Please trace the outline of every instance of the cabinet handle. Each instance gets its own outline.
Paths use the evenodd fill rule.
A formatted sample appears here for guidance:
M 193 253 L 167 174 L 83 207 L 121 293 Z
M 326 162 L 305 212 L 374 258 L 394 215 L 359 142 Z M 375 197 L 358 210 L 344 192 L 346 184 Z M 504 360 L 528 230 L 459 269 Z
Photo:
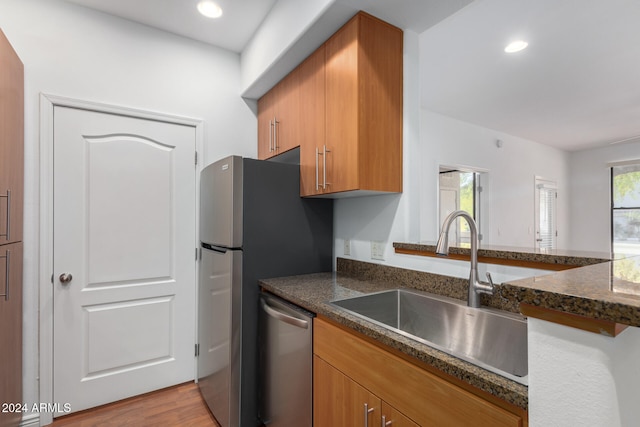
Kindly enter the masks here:
M 273 150 L 271 151 L 276 152 L 278 149 L 278 139 L 277 137 L 278 133 L 277 128 L 279 123 L 277 120 L 276 116 L 274 116 L 273 121 Z
M 326 190 L 327 186 L 326 172 L 326 168 L 327 160 L 326 162 L 327 157 L 327 153 L 331 152 L 327 148 L 325 144 L 323 147 L 323 189 Z
M 4 296 L 5 301 L 9 301 L 9 292 L 10 270 L 10 255 L 11 251 L 7 250 L 5 252 L 5 256 L 1 256 L 0 258 L 5 258 L 5 263 L 6 267 L 5 274 L 5 290 L 4 294 L 0 294 L 0 297 Z
M 10 228 L 11 222 L 10 218 L 11 208 L 11 191 L 7 189 L 6 195 L 0 195 L 0 198 L 5 198 L 7 199 L 6 220 L 6 233 L 4 234 L 0 234 L 0 236 L 5 237 L 8 242 L 10 239 Z
M 270 153 L 274 150 L 272 148 L 273 146 L 273 131 L 274 125 L 272 120 L 270 120 L 269 123 L 270 128 L 269 131 L 269 151 Z
M 316 191 L 319 191 L 319 150 L 317 146 L 316 145 L 315 158 L 315 175 L 316 187 Z
M 369 414 L 373 412 L 374 410 L 374 408 L 370 408 L 368 407 L 368 403 L 364 403 L 364 427 L 368 427 L 368 424 Z
M 389 421 L 386 421 L 386 417 L 387 416 L 383 415 L 382 416 L 381 424 L 383 427 L 392 425 L 393 420 Z

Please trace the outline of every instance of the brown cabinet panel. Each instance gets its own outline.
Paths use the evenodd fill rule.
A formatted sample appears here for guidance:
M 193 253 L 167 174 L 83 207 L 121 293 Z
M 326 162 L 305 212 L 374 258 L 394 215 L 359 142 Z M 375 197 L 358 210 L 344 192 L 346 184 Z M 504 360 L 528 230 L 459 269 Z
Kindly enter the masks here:
M 345 394 L 344 385 L 344 375 L 320 358 L 314 355 L 313 378 L 313 385 L 314 389 L 313 398 L 314 399 L 313 408 L 314 426 L 319 427 L 336 427 L 341 426 L 343 422 L 345 409 L 344 398 Z
M 360 20 L 357 16 L 344 26 L 326 42 L 326 143 L 329 150 L 330 167 L 328 171 L 329 183 L 331 192 L 341 192 L 359 188 L 358 152 L 359 144 L 359 105 L 358 80 L 360 76 L 359 59 L 358 28 Z
M 358 426 L 381 427 L 382 401 L 378 397 L 320 358 L 314 355 L 314 426 L 321 427 L 345 427 Z
M 301 186 L 300 191 L 302 197 L 323 192 L 322 186 L 324 177 L 323 169 L 326 162 L 325 158 L 320 157 L 325 142 L 325 50 L 324 44 L 304 61 L 299 68 L 300 90 L 300 139 L 301 143 L 300 150 L 300 160 Z
M 403 89 L 403 35 L 401 30 L 364 13 L 359 13 L 326 42 L 326 138 L 332 160 L 330 176 L 331 192 L 358 190 L 382 192 L 402 192 L 402 147 Z
M 382 401 L 382 414 L 381 427 L 419 427 L 419 425 L 407 417 L 399 411 L 387 403 Z
M 258 158 L 264 160 L 274 155 L 273 148 L 274 144 L 273 140 L 274 136 L 273 120 L 275 115 L 274 102 L 274 92 L 268 92 L 258 100 Z
M 24 80 L 23 65 L 4 34 L 0 30 L 0 403 L 19 404 L 23 401 L 22 390 L 22 303 L 23 219 L 23 190 L 24 156 L 23 146 L 24 130 Z M 19 424 L 22 417 L 19 411 L 0 412 L 0 427 L 13 427 Z
M 0 403 L 14 403 L 19 404 L 23 401 L 22 390 L 22 274 L 23 244 L 19 242 L 0 246 L 0 380 Z M 0 427 L 17 426 L 21 419 L 21 412 L 0 412 Z
M 355 16 L 258 102 L 258 144 L 259 158 L 266 159 L 300 145 L 301 196 L 312 196 L 361 190 L 369 192 L 402 192 L 403 50 L 403 34 L 401 30 L 362 12 Z
M 300 145 L 300 133 L 299 106 L 300 102 L 298 70 L 296 69 L 289 74 L 272 89 L 258 100 L 258 159 L 266 159 L 281 154 Z
M 0 245 L 8 243 L 21 241 L 23 230 L 23 189 L 24 159 L 23 148 L 24 126 L 24 88 L 23 65 L 2 32 L 0 30 L 0 62 L 1 66 L 0 75 Z
M 276 92 L 275 115 L 276 120 L 275 135 L 275 146 L 276 154 L 281 154 L 300 145 L 299 135 L 300 131 L 300 117 L 299 107 L 300 103 L 299 90 L 299 82 L 298 69 L 295 69 L 276 86 Z

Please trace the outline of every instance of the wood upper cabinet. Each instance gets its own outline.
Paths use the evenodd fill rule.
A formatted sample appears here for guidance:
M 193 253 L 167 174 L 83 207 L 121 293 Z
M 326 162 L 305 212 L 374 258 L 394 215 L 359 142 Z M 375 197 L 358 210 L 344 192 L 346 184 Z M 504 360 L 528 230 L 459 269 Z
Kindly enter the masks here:
M 291 73 L 258 101 L 258 158 L 267 159 L 295 147 L 300 146 L 301 196 L 313 196 L 340 193 L 344 195 L 373 192 L 402 192 L 403 50 L 403 34 L 401 30 L 365 13 L 361 12 L 356 15 Z
M 22 241 L 23 227 L 23 185 L 24 163 L 23 145 L 24 127 L 24 90 L 23 65 L 6 38 L 0 30 L 0 245 L 15 242 Z
M 325 44 L 325 141 L 322 146 L 318 146 L 322 179 L 320 189 L 315 194 L 344 192 L 357 190 L 369 192 L 402 192 L 402 128 L 403 106 L 403 34 L 401 30 L 365 13 L 360 12 L 331 37 Z M 305 149 L 307 140 L 301 149 Z M 309 196 L 314 193 L 302 193 Z
M 426 370 L 368 341 L 353 333 L 320 318 L 314 318 L 314 426 L 323 427 L 382 426 L 383 417 L 387 425 L 398 427 L 411 426 L 455 426 L 494 427 L 499 426 L 522 427 L 527 425 L 527 415 L 525 410 L 516 407 L 493 396 L 480 397 L 483 392 L 473 393 Z M 364 403 L 371 412 L 365 424 Z
M 296 69 L 289 74 L 272 89 L 258 100 L 258 159 L 266 159 L 281 154 L 300 145 L 299 132 L 300 132 L 299 107 L 300 103 L 298 70 Z
M 305 60 L 299 67 L 300 97 L 300 120 L 302 124 L 300 135 L 301 144 L 300 153 L 300 189 L 301 195 L 310 195 L 319 194 L 323 191 L 322 184 L 324 178 L 326 157 L 320 157 L 324 154 L 320 151 L 325 145 L 325 46 L 323 45 Z

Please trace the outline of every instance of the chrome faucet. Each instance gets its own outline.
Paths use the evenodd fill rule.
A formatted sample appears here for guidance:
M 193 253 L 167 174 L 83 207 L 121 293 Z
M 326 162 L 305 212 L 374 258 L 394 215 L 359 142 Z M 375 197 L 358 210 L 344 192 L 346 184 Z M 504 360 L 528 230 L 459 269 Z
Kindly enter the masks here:
M 480 293 L 492 295 L 494 291 L 494 285 L 492 281 L 490 273 L 487 272 L 487 276 L 488 282 L 482 282 L 478 280 L 478 235 L 477 226 L 474 219 L 465 211 L 461 210 L 457 210 L 448 215 L 444 221 L 442 229 L 436 247 L 436 254 L 445 256 L 448 255 L 449 249 L 448 236 L 450 225 L 457 217 L 461 217 L 465 219 L 469 225 L 470 230 L 471 250 L 471 265 L 469 281 L 468 300 L 468 306 L 476 308 L 480 308 Z

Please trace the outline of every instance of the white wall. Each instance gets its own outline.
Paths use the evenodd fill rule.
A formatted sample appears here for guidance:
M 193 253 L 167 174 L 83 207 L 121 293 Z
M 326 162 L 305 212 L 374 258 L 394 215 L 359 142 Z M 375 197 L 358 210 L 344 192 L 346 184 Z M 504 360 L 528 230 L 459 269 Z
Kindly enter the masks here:
M 438 196 L 437 192 L 439 165 L 466 166 L 487 171 L 489 182 L 482 194 L 489 208 L 483 215 L 488 218 L 488 227 L 483 230 L 484 244 L 524 247 L 533 247 L 535 238 L 534 203 L 534 180 L 537 175 L 558 183 L 558 248 L 566 248 L 568 243 L 569 225 L 568 156 L 565 152 L 548 146 L 457 120 L 422 109 L 420 131 L 422 168 L 424 188 L 422 192 L 421 219 L 423 240 L 436 241 L 438 234 Z M 502 148 L 497 147 L 496 140 L 502 140 Z
M 0 25 L 25 65 L 25 187 L 24 272 L 24 398 L 26 403 L 38 402 L 38 327 L 39 167 L 39 93 L 45 93 L 154 111 L 204 120 L 205 145 L 204 164 L 231 153 L 252 157 L 256 155 L 256 118 L 240 96 L 240 64 L 239 55 L 57 0 L 1 0 L 0 5 Z
M 640 408 L 636 399 L 640 394 L 640 363 L 640 329 L 631 327 L 615 338 L 608 337 L 536 319 L 528 318 L 529 360 L 529 422 L 531 426 L 587 426 L 616 427 L 637 425 L 640 418 Z
M 420 259 L 394 254 L 392 242 L 436 242 L 438 235 L 438 178 L 440 165 L 454 165 L 472 167 L 486 171 L 489 179 L 482 196 L 489 208 L 484 214 L 484 244 L 530 247 L 534 244 L 534 178 L 540 176 L 557 182 L 559 190 L 558 211 L 558 248 L 567 248 L 569 244 L 570 223 L 569 172 L 568 153 L 547 146 L 420 109 L 410 101 L 419 84 L 417 79 L 412 79 L 407 74 L 416 61 L 405 46 L 405 99 L 405 124 L 404 147 L 404 192 L 400 195 L 336 200 L 335 213 L 336 255 L 343 256 L 345 238 L 351 241 L 351 258 L 371 262 L 370 240 L 385 242 L 385 264 L 464 277 L 468 276 L 468 263 L 433 259 Z M 522 277 L 528 273 L 540 274 L 540 271 L 520 271 L 491 266 L 492 272 L 499 269 L 502 279 Z M 495 146 L 498 139 L 502 141 L 502 148 Z
M 271 79 L 268 84 L 267 90 L 274 84 L 295 67 L 295 63 L 282 59 L 299 39 L 303 37 L 316 20 L 333 4 L 336 0 L 309 0 L 305 1 L 293 0 L 278 0 L 242 52 L 242 69 L 241 80 L 242 92 L 246 91 L 273 67 L 285 67 L 289 68 Z M 299 62 L 307 55 L 304 55 L 295 59 Z
M 611 245 L 610 170 L 607 164 L 611 162 L 640 159 L 640 141 L 636 141 L 570 153 L 569 159 L 571 180 L 571 203 L 573 215 L 571 221 L 571 247 L 583 250 L 609 252 Z

